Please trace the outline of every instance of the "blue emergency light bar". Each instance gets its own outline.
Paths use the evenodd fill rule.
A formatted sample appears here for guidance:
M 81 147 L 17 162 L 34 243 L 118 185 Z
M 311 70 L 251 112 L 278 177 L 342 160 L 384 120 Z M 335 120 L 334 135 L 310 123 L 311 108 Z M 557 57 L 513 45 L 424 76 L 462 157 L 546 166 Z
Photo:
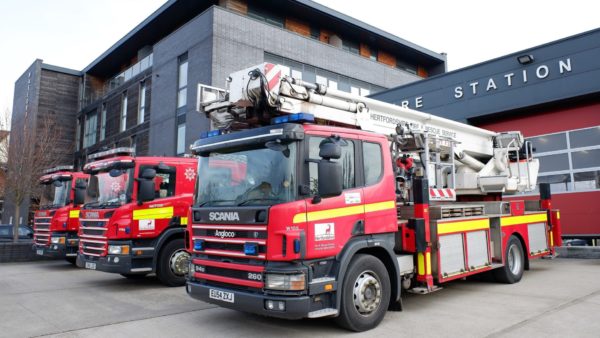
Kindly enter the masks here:
M 296 113 L 294 114 L 290 114 L 278 116 L 272 119 L 271 120 L 271 124 L 279 124 L 293 122 L 301 122 L 299 123 L 308 122 L 315 122 L 314 115 L 306 113 Z
M 200 138 L 202 139 L 210 137 L 218 136 L 222 134 L 222 131 L 220 130 L 211 130 L 213 131 L 203 132 L 200 134 Z

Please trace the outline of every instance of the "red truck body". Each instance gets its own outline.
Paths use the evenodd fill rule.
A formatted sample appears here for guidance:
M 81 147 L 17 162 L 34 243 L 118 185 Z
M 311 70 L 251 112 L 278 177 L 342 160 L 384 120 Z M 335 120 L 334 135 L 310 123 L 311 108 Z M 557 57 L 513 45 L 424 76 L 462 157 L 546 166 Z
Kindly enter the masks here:
M 50 172 L 40 178 L 40 184 L 46 185 L 40 209 L 35 212 L 34 217 L 34 249 L 38 255 L 56 258 L 64 258 L 74 264 L 77 254 L 79 241 L 77 233 L 79 226 L 79 211 L 81 206 L 73 204 L 75 185 L 81 181 L 86 182 L 89 175 L 80 172 L 76 172 L 61 170 Z
M 118 156 L 99 160 L 87 164 L 83 169 L 91 174 L 90 183 L 86 192 L 87 201 L 81 211 L 79 235 L 81 239 L 77 264 L 84 268 L 116 273 L 132 278 L 146 275 L 154 272 L 164 284 L 172 286 L 184 283 L 188 265 L 188 258 L 184 241 L 189 208 L 192 202 L 196 176 L 197 160 L 189 158 L 169 157 L 144 157 Z M 142 181 L 149 181 L 149 186 L 152 194 L 150 198 L 142 200 Z M 153 172 L 152 177 L 144 177 L 146 170 Z

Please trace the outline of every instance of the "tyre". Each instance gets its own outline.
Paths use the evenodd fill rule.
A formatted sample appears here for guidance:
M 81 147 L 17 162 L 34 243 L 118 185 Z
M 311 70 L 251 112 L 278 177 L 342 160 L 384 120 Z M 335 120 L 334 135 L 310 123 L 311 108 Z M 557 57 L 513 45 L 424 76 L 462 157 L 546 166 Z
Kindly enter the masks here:
M 508 240 L 504 259 L 505 263 L 504 267 L 493 270 L 493 274 L 496 281 L 509 284 L 518 283 L 521 279 L 524 271 L 525 261 L 524 251 L 520 241 L 516 236 L 512 235 Z
M 381 322 L 385 315 L 389 304 L 391 293 L 391 284 L 387 270 L 381 261 L 374 256 L 362 254 L 358 254 L 351 260 L 342 285 L 341 294 L 341 302 L 340 313 L 336 320 L 339 325 L 349 330 L 360 332 L 374 328 Z
M 77 257 L 67 257 L 65 258 L 67 262 L 71 263 L 72 265 L 76 265 L 76 261 Z
M 162 249 L 159 254 L 156 272 L 158 278 L 164 285 L 172 287 L 175 286 L 181 286 L 185 285 L 187 273 L 188 273 L 190 255 L 185 249 L 185 244 L 183 239 L 175 239 L 168 242 Z
M 120 275 L 128 279 L 139 280 L 137 279 L 142 279 L 146 277 L 147 273 L 138 274 L 130 273 L 121 273 Z

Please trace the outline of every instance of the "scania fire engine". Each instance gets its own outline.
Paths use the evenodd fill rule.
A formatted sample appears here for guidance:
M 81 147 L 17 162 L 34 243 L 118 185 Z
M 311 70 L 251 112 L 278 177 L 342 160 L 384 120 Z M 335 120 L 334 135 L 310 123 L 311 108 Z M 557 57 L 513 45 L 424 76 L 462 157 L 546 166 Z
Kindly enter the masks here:
M 184 285 L 188 267 L 189 255 L 185 249 L 185 236 L 189 209 L 192 202 L 196 173 L 197 161 L 191 158 L 169 157 L 133 157 L 131 148 L 117 148 L 89 155 L 90 162 L 84 166 L 84 172 L 90 174 L 89 185 L 77 190 L 76 200 L 85 201 L 81 211 L 79 235 L 80 239 L 77 265 L 89 269 L 117 273 L 129 278 L 138 278 L 154 272 L 162 283 L 169 286 Z
M 424 294 L 440 289 L 444 283 L 483 272 L 504 283 L 518 283 L 532 259 L 554 255 L 554 246 L 560 244 L 559 213 L 551 208 L 549 186 L 540 184 L 541 201 L 502 201 L 502 195 L 530 191 L 535 188 L 539 164 L 520 132 L 497 133 L 446 119 L 289 77 L 287 67 L 266 63 L 231 74 L 227 91 L 199 85 L 199 107 L 211 120 L 213 129 L 192 145 L 193 152 L 199 156 L 199 170 L 204 174 L 198 185 L 189 225 L 191 260 L 187 291 L 192 297 L 221 306 L 268 316 L 296 319 L 332 316 L 347 329 L 361 331 L 375 327 L 383 318 L 387 309 L 402 309 L 401 290 Z
M 76 185 L 87 183 L 88 175 L 81 172 L 73 172 L 73 166 L 58 166 L 51 169 L 45 170 L 39 181 L 43 185 L 43 189 L 40 204 L 40 209 L 34 213 L 34 249 L 37 255 L 58 258 L 64 258 L 72 264 L 76 262 L 79 240 L 77 234 L 79 223 L 79 210 L 81 205 L 74 203 L 74 193 Z

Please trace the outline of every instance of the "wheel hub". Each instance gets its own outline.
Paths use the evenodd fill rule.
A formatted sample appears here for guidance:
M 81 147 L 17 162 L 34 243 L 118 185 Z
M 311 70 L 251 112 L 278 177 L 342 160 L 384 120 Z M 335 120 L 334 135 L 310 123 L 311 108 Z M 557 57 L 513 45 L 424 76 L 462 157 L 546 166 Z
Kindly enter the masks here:
M 508 257 L 508 267 L 512 274 L 514 275 L 518 275 L 520 271 L 521 267 L 521 254 L 516 245 L 512 244 L 509 248 Z
M 187 274 L 189 270 L 189 261 L 190 257 L 188 253 L 183 249 L 181 249 L 176 251 L 171 255 L 170 259 L 170 263 L 169 265 L 171 270 L 175 275 L 182 276 Z
M 361 315 L 368 315 L 377 310 L 381 303 L 382 297 L 381 284 L 372 271 L 371 271 L 361 273 L 354 284 L 353 295 L 355 307 Z

